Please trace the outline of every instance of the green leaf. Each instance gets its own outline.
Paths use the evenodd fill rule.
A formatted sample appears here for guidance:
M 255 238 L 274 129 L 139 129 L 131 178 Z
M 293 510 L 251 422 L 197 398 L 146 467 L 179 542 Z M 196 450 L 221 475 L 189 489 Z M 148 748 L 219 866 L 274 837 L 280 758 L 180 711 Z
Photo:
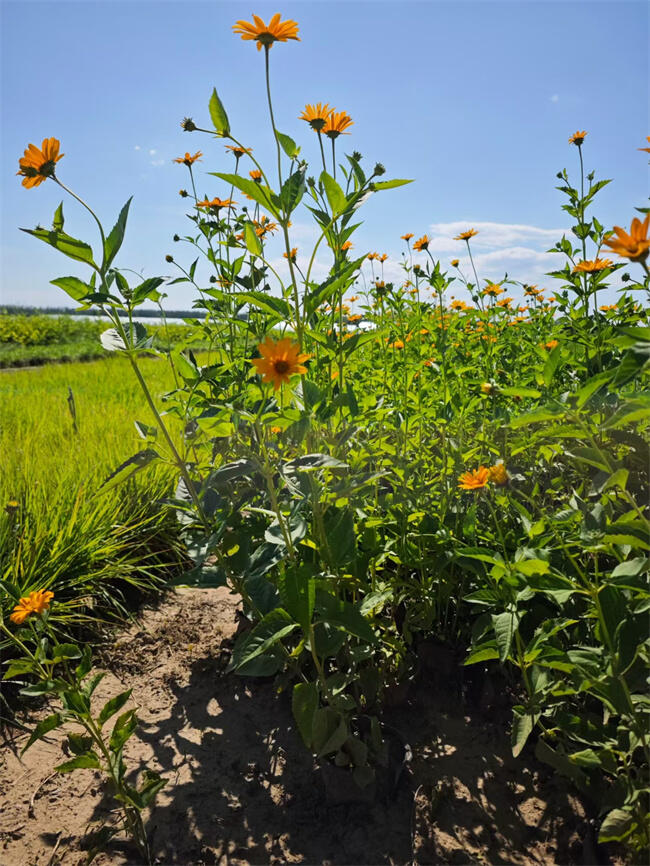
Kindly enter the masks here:
M 134 732 L 137 726 L 138 720 L 135 710 L 129 710 L 118 717 L 113 728 L 110 739 L 109 744 L 110 749 L 114 752 L 118 752 Z
M 229 135 L 230 131 L 230 127 L 228 117 L 224 107 L 217 93 L 216 88 L 214 88 L 209 102 L 209 111 L 212 122 L 218 134 L 225 136 Z
M 506 661 L 510 653 L 513 637 L 518 624 L 518 616 L 514 611 L 491 615 L 497 645 L 499 652 L 499 658 L 502 663 Z
M 244 238 L 246 246 L 249 252 L 256 256 L 260 256 L 262 253 L 262 246 L 254 226 L 251 222 L 246 222 L 244 225 Z
M 92 745 L 93 741 L 91 736 L 78 733 L 71 732 L 67 734 L 69 750 L 75 755 L 80 755 L 89 751 Z
M 538 559 L 525 559 L 513 563 L 514 568 L 519 572 L 527 576 L 548 573 L 550 566 L 548 562 Z
M 372 188 L 377 191 L 395 188 L 412 182 L 414 181 L 411 179 L 392 179 L 394 180 L 381 181 L 377 182 L 373 181 Z
M 146 769 L 142 773 L 143 781 L 138 793 L 143 806 L 147 806 L 161 789 L 167 784 L 168 780 L 164 779 L 156 772 Z
M 323 591 L 317 591 L 317 607 L 321 622 L 341 628 L 350 633 L 373 645 L 377 645 L 379 641 L 370 624 L 360 612 L 356 605 L 338 598 Z
M 278 220 L 280 217 L 279 209 L 280 203 L 279 199 L 271 189 L 264 185 L 236 174 L 224 173 L 217 173 L 209 172 L 209 174 L 216 176 L 248 195 L 272 213 Z
M 282 148 L 290 159 L 296 159 L 300 152 L 301 148 L 297 146 L 294 140 L 288 135 L 276 131 L 278 140 Z
M 499 393 L 508 396 L 527 398 L 537 398 L 541 397 L 541 392 L 533 388 L 517 387 L 499 387 Z
M 349 468 L 348 464 L 327 454 L 316 453 L 314 454 L 308 454 L 294 459 L 285 463 L 283 468 L 285 472 L 308 471 L 323 468 L 333 468 L 340 469 Z
M 82 657 L 82 651 L 77 645 L 70 643 L 66 643 L 53 646 L 53 662 L 57 663 L 65 659 L 78 659 Z
M 36 229 L 20 229 L 23 231 L 47 243 L 67 256 L 75 260 L 84 262 L 92 266 L 96 267 L 93 257 L 92 249 L 89 245 L 68 235 L 62 231 L 55 231 L 38 228 Z
M 96 769 L 100 769 L 101 767 L 98 757 L 94 752 L 89 751 L 59 765 L 55 767 L 55 770 L 60 773 L 67 773 L 77 769 L 89 768 Z
M 3 676 L 4 681 L 10 678 L 32 672 L 34 670 L 35 662 L 27 658 L 21 659 L 9 660 L 5 663 L 9 666 Z
M 132 290 L 132 303 L 135 305 L 139 304 L 146 300 L 151 300 L 154 302 L 158 302 L 162 296 L 157 290 L 159 286 L 164 283 L 164 278 L 160 277 L 153 277 L 145 280 Z
M 283 185 L 280 194 L 280 200 L 287 216 L 295 209 L 300 202 L 306 189 L 305 184 L 305 169 L 300 169 L 289 176 Z
M 642 344 L 638 344 L 626 352 L 620 364 L 615 368 L 613 378 L 611 382 L 610 389 L 617 390 L 622 386 L 637 377 L 650 358 L 650 346 Z
M 571 762 L 569 758 L 564 754 L 550 747 L 541 737 L 537 742 L 535 752 L 536 757 L 541 761 L 548 764 L 560 773 L 571 779 L 579 789 L 585 792 L 588 787 L 588 780 L 584 772 Z
M 514 757 L 518 757 L 533 730 L 538 717 L 532 715 L 522 705 L 513 706 L 513 718 L 511 734 L 511 739 L 512 753 Z
M 116 713 L 119 712 L 129 699 L 133 689 L 128 689 L 106 702 L 106 703 L 100 712 L 97 720 L 99 724 L 100 728 Z
M 54 215 L 52 224 L 54 231 L 62 231 L 64 224 L 63 205 L 62 201 L 57 208 Z
M 621 841 L 628 836 L 633 829 L 635 824 L 634 816 L 630 811 L 623 809 L 617 808 L 610 811 L 604 819 L 601 825 L 598 838 L 598 843 L 603 843 L 613 841 Z
M 129 209 L 132 200 L 132 196 L 126 203 L 121 210 L 116 223 L 105 241 L 104 248 L 104 268 L 108 269 L 121 247 L 124 237 Z
M 315 601 L 315 589 L 316 581 L 312 574 L 311 566 L 307 564 L 287 566 L 283 575 L 278 578 L 278 588 L 282 597 L 284 605 L 289 614 L 299 623 L 305 634 L 309 632 Z
M 294 686 L 292 694 L 292 707 L 293 715 L 304 743 L 308 749 L 312 747 L 314 714 L 318 708 L 319 700 L 319 692 L 317 683 L 313 682 L 306 683 L 298 683 Z
M 40 721 L 35 728 L 26 744 L 21 751 L 21 756 L 36 741 L 43 738 L 46 734 L 60 726 L 65 721 L 61 713 L 55 713 Z
M 298 625 L 283 608 L 276 608 L 264 616 L 254 627 L 251 631 L 243 634 L 235 644 L 228 670 L 237 670 L 258 656 L 264 653 L 284 637 L 291 633 Z
M 344 192 L 335 179 L 324 170 L 320 176 L 320 181 L 323 185 L 332 211 L 332 215 L 335 216 L 342 213 L 346 207 L 346 198 Z
M 154 449 L 149 448 L 138 452 L 120 465 L 106 478 L 100 488 L 103 493 L 123 482 L 137 473 L 154 461 L 162 458 Z
M 279 317 L 282 321 L 289 321 L 291 318 L 291 308 L 288 302 L 282 298 L 259 291 L 252 291 L 248 292 L 239 292 L 235 294 L 235 297 L 243 302 L 263 311 Z

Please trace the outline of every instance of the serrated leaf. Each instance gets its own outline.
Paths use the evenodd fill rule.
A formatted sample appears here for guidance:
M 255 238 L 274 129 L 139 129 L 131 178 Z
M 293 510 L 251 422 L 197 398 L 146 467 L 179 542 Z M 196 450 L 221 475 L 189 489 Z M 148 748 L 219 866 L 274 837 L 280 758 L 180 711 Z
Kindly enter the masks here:
M 130 205 L 132 200 L 131 196 L 121 210 L 116 223 L 106 239 L 104 247 L 104 268 L 108 269 L 121 247 L 124 238 Z
M 45 242 L 61 252 L 68 257 L 78 261 L 81 261 L 96 267 L 91 247 L 84 242 L 74 238 L 61 231 L 48 230 L 40 228 L 35 229 L 21 229 L 21 230 Z
M 119 712 L 129 699 L 132 693 L 132 689 L 128 689 L 107 701 L 100 712 L 97 720 L 99 724 L 100 728 L 116 713 Z
M 320 176 L 320 181 L 323 185 L 333 216 L 340 214 L 346 209 L 346 199 L 345 194 L 337 181 L 324 170 Z
M 395 188 L 412 182 L 414 181 L 411 179 L 392 179 L 394 180 L 380 181 L 373 181 L 372 187 L 377 191 Z
M 137 473 L 154 461 L 161 459 L 160 455 L 153 449 L 150 448 L 140 451 L 125 461 L 119 466 L 104 481 L 100 488 L 103 493 L 123 482 Z
M 80 755 L 55 767 L 55 770 L 60 773 L 67 773 L 77 769 L 91 768 L 92 769 L 100 769 L 101 767 L 98 757 L 94 752 L 90 751 Z
M 43 738 L 46 734 L 60 726 L 64 721 L 63 716 L 59 713 L 55 713 L 40 721 L 37 725 L 26 744 L 21 751 L 21 756 L 36 741 Z

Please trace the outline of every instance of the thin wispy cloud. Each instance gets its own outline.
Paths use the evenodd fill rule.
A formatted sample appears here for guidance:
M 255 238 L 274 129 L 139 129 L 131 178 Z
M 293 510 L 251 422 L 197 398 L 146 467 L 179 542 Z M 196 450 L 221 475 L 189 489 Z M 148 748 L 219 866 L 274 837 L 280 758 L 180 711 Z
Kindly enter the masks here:
M 552 94 L 549 99 L 550 102 L 554 103 L 558 103 L 560 98 L 558 94 Z

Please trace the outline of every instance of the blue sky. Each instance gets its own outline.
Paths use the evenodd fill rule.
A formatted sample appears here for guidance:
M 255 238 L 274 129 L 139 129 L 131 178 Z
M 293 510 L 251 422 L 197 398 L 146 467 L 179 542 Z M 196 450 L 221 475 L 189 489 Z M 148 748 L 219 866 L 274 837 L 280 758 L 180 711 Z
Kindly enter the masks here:
M 542 275 L 560 260 L 542 254 L 568 226 L 554 175 L 565 166 L 577 180 L 578 152 L 566 139 L 579 128 L 589 132 L 583 149 L 586 169 L 615 180 L 598 195 L 596 213 L 604 225 L 628 225 L 648 195 L 648 157 L 637 150 L 650 132 L 648 113 L 648 5 L 644 2 L 515 2 L 332 2 L 163 2 L 159 0 L 40 2 L 5 0 L 2 4 L 2 173 L 0 302 L 32 304 L 73 304 L 49 279 L 85 271 L 17 228 L 49 224 L 62 192 L 50 181 L 26 191 L 16 176 L 17 160 L 28 143 L 59 137 L 65 156 L 57 168 L 60 179 L 91 203 L 109 228 L 127 197 L 134 195 L 127 238 L 117 264 L 150 275 L 175 274 L 163 259 L 167 252 L 189 265 L 193 251 L 170 238 L 191 228 L 179 189 L 188 185 L 187 169 L 171 162 L 187 150 L 205 153 L 197 171 L 199 191 L 213 196 L 228 193 L 207 171 L 231 171 L 233 163 L 221 140 L 181 130 L 180 119 L 187 115 L 208 127 L 207 101 L 215 85 L 229 114 L 233 132 L 270 169 L 275 153 L 266 111 L 262 52 L 232 34 L 232 23 L 255 12 L 266 20 L 277 11 L 299 23 L 301 41 L 275 45 L 271 51 L 271 74 L 278 128 L 296 139 L 318 174 L 316 137 L 298 117 L 305 103 L 326 101 L 353 116 L 352 135 L 339 137 L 340 151 L 360 150 L 369 166 L 381 160 L 389 177 L 414 177 L 414 184 L 373 196 L 360 213 L 365 223 L 353 238 L 356 253 L 372 250 L 389 253 L 386 277 L 400 277 L 401 233 L 431 234 L 433 251 L 444 262 L 463 254 L 464 245 L 450 239 L 468 226 L 480 230 L 473 244 L 480 277 L 498 279 L 506 269 L 511 277 L 552 287 L 554 281 Z M 95 243 L 94 229 L 78 205 L 64 200 L 67 232 Z M 308 211 L 296 214 L 294 242 L 305 254 L 314 235 Z M 193 297 L 182 285 L 169 288 L 169 308 L 187 307 Z

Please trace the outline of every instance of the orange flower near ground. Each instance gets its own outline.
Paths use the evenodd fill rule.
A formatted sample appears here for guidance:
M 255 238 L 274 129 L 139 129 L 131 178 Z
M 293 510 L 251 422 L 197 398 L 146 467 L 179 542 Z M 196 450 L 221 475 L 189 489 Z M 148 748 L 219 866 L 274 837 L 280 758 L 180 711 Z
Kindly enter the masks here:
M 400 349 L 404 349 L 405 344 L 403 340 L 399 339 L 398 339 L 393 342 L 390 342 L 388 345 L 389 348 Z
M 330 108 L 328 103 L 319 103 L 314 104 L 307 104 L 299 118 L 309 123 L 312 129 L 318 132 L 322 131 L 335 108 Z
M 508 482 L 509 478 L 505 465 L 502 463 L 498 463 L 488 469 L 488 480 L 493 483 L 497 484 L 499 486 L 503 486 Z
M 610 237 L 603 240 L 604 244 L 610 247 L 612 251 L 621 257 L 626 257 L 633 261 L 643 261 L 647 258 L 650 247 L 650 240 L 648 236 L 648 230 L 650 226 L 650 212 L 641 223 L 639 218 L 633 217 L 629 234 L 618 226 L 614 226 L 614 231 L 616 238 Z
M 270 427 L 270 429 L 271 433 L 275 434 L 279 434 L 282 433 L 282 427 L 275 425 L 274 425 Z
M 10 620 L 19 626 L 33 613 L 42 613 L 49 607 L 51 599 L 54 597 L 54 592 L 40 590 L 29 593 L 29 596 L 21 598 L 18 604 L 14 607 L 13 612 L 10 616 Z
M 344 131 L 350 126 L 353 125 L 353 121 L 349 115 L 345 112 L 338 112 L 332 111 L 328 118 L 323 130 L 323 131 L 329 138 L 333 139 L 337 138 L 340 134 L 349 134 Z
M 346 318 L 348 318 L 348 322 L 354 323 L 359 321 L 363 319 L 363 315 L 361 314 L 353 314 L 355 315 L 350 315 Z
M 295 21 L 288 19 L 282 23 L 280 13 L 276 13 L 271 19 L 267 26 L 258 15 L 253 15 L 254 24 L 240 19 L 233 27 L 233 33 L 241 36 L 242 40 L 257 40 L 257 49 L 261 51 L 262 45 L 269 49 L 275 41 L 285 42 L 289 39 L 300 41 L 298 34 L 298 25 Z
M 186 152 L 184 157 L 176 158 L 172 161 L 179 164 L 184 164 L 189 167 L 195 162 L 200 160 L 203 155 L 201 151 L 197 151 L 193 156 L 188 152 Z
M 16 175 L 24 175 L 22 185 L 27 188 L 32 188 L 39 185 L 49 177 L 54 177 L 56 163 L 65 155 L 59 153 L 60 142 L 55 138 L 43 139 L 41 149 L 37 148 L 34 144 L 30 143 L 24 152 L 24 156 L 19 159 L 19 170 Z
M 265 342 L 258 344 L 258 351 L 262 357 L 251 361 L 256 368 L 258 374 L 262 375 L 263 382 L 273 382 L 274 390 L 278 390 L 282 384 L 289 382 L 291 376 L 297 374 L 303 374 L 307 372 L 304 362 L 309 359 L 312 355 L 301 353 L 299 344 L 292 342 L 288 337 L 276 341 L 267 336 Z
M 454 240 L 464 240 L 468 241 L 472 237 L 478 234 L 478 231 L 472 228 L 472 229 L 467 230 L 454 237 Z
M 547 350 L 552 350 L 556 348 L 559 344 L 558 340 L 553 339 L 545 343 L 544 346 Z
M 217 197 L 209 201 L 207 198 L 200 202 L 197 202 L 197 207 L 212 208 L 218 210 L 222 208 L 231 208 L 237 203 L 234 201 L 229 199 L 227 200 L 222 200 Z
M 461 474 L 458 481 L 458 485 L 460 489 L 470 491 L 480 489 L 486 486 L 488 482 L 489 470 L 487 467 L 481 466 L 478 469 Z
M 413 243 L 413 249 L 416 251 L 423 251 L 427 250 L 430 242 L 430 238 L 426 234 Z
M 408 242 L 414 235 L 412 234 L 414 233 L 407 233 L 403 235 L 402 234 L 401 238 Z
M 484 296 L 496 297 L 504 292 L 504 289 L 497 284 L 488 284 L 482 292 Z
M 579 272 L 590 273 L 595 273 L 613 266 L 613 262 L 608 259 L 601 259 L 597 258 L 596 260 L 584 260 L 577 263 L 573 269 L 573 273 Z
M 585 131 L 577 131 L 567 140 L 571 143 L 579 147 L 583 142 L 585 138 L 588 133 Z
M 225 149 L 229 150 L 239 159 L 245 154 L 251 154 L 253 149 L 251 148 L 246 148 L 239 145 L 225 145 Z

